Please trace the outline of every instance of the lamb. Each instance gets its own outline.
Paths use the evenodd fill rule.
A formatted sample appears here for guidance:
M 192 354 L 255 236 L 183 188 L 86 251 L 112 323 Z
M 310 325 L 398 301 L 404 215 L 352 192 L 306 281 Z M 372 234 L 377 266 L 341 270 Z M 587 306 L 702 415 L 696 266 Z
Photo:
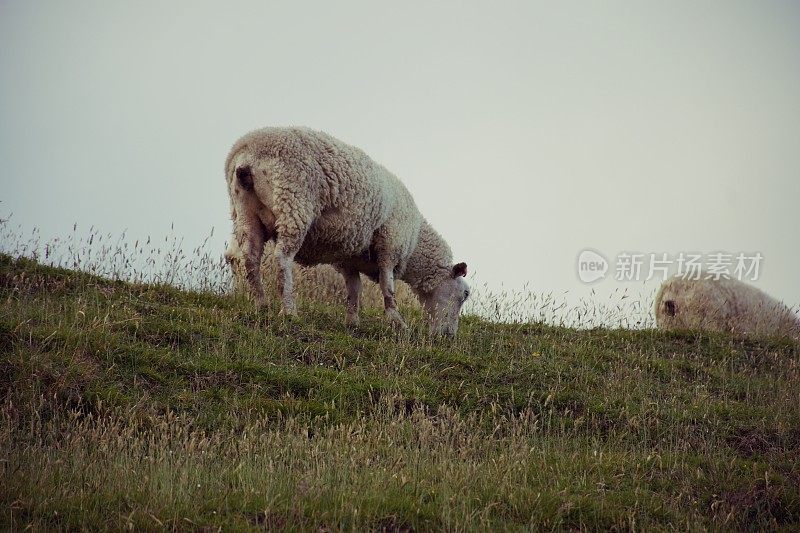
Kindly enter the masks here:
M 231 204 L 234 238 L 226 256 L 233 266 L 239 257 L 244 267 L 245 278 L 258 308 L 266 303 L 260 272 L 261 258 L 266 241 L 274 240 L 282 314 L 297 315 L 293 292 L 292 266 L 295 261 L 302 265 L 331 264 L 344 277 L 347 294 L 347 324 L 358 324 L 362 273 L 380 284 L 387 321 L 399 328 L 407 328 L 396 306 L 395 279 L 406 281 L 427 311 L 432 333 L 453 337 L 457 332 L 461 307 L 469 295 L 466 263 L 453 264 L 451 248 L 422 216 L 409 192 L 399 179 L 360 150 L 325 133 L 305 128 L 265 128 L 246 134 L 234 144 L 226 160 L 225 169 Z
M 788 336 L 800 341 L 800 320 L 788 307 L 755 287 L 733 279 L 689 279 L 685 277 L 676 276 L 665 281 L 658 291 L 655 302 L 656 325 L 662 329 L 702 329 L 712 331 L 727 332 L 742 337 Z

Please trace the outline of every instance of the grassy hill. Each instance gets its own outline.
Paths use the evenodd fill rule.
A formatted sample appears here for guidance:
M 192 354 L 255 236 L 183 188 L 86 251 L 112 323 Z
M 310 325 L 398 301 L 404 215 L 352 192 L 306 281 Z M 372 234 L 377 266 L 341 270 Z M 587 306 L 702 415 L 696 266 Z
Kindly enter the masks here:
M 278 317 L 276 307 L 257 314 L 244 298 L 178 291 L 168 286 L 126 284 L 2 255 L 0 261 L 0 522 L 2 529 L 177 529 L 420 530 L 523 529 L 800 529 L 800 355 L 790 340 L 738 341 L 722 335 L 598 329 L 581 331 L 536 324 L 497 324 L 466 316 L 456 342 L 432 342 L 419 324 L 407 335 L 387 330 L 377 309 L 369 309 L 358 329 L 344 327 L 344 307 L 304 301 L 297 321 Z M 404 311 L 419 323 L 418 309 Z

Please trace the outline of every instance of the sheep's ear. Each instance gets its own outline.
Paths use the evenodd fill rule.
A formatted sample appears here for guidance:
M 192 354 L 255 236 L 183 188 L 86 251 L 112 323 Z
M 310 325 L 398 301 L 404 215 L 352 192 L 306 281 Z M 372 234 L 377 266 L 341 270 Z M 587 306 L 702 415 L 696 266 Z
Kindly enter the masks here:
M 456 278 L 460 276 L 467 276 L 467 264 L 463 262 L 453 265 L 452 272 L 452 278 Z

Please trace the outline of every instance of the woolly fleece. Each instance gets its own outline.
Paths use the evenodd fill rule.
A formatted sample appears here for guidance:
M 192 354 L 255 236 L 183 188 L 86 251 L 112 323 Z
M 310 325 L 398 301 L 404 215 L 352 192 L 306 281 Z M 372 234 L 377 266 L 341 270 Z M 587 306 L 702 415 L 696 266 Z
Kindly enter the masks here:
M 657 326 L 662 329 L 699 329 L 726 332 L 742 337 L 787 336 L 800 340 L 800 320 L 787 306 L 755 287 L 733 279 L 700 279 L 696 280 L 673 277 L 664 282 L 657 294 L 655 302 L 655 313 Z

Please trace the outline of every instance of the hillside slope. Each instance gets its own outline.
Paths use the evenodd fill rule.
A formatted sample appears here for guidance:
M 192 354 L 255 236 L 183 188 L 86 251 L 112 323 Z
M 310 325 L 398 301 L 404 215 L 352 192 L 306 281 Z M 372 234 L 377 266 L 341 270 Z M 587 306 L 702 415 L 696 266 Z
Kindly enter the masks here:
M 800 378 L 798 346 L 789 340 L 739 341 L 722 335 L 598 329 L 583 331 L 532 324 L 497 324 L 466 316 L 455 343 L 430 341 L 411 309 L 412 332 L 401 336 L 386 329 L 378 310 L 368 310 L 359 328 L 345 328 L 343 307 L 303 302 L 300 319 L 282 319 L 274 306 L 259 314 L 241 297 L 182 292 L 168 286 L 130 285 L 3 255 L 0 259 L 0 398 L 2 402 L 0 528 L 213 528 L 429 530 L 433 529 L 612 528 L 800 528 Z

